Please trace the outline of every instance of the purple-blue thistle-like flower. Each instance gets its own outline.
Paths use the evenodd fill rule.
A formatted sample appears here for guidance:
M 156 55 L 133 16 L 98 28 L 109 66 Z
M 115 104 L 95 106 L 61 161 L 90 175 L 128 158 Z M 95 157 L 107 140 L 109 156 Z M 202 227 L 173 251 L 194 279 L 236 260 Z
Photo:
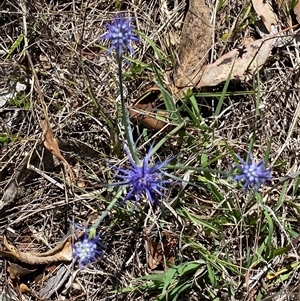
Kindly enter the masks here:
M 244 187 L 246 192 L 247 192 L 250 185 L 254 186 L 254 190 L 256 191 L 258 190 L 260 185 L 265 183 L 265 181 L 269 181 L 272 180 L 270 169 L 265 169 L 264 162 L 265 161 L 262 161 L 257 164 L 254 163 L 252 159 L 251 155 L 249 155 L 249 163 L 247 163 L 237 155 L 236 155 L 239 160 L 241 164 L 242 165 L 236 165 L 240 173 L 237 175 L 233 177 L 233 180 L 239 181 L 241 180 L 245 180 Z
M 149 163 L 153 146 L 152 145 L 144 159 L 138 164 L 134 161 L 129 151 L 126 147 L 125 150 L 129 158 L 131 165 L 130 169 L 126 169 L 118 167 L 113 167 L 121 173 L 116 176 L 123 180 L 123 182 L 117 183 L 112 184 L 118 186 L 129 186 L 130 188 L 129 192 L 126 196 L 122 203 L 123 204 L 133 196 L 135 196 L 135 206 L 138 202 L 142 194 L 146 195 L 151 205 L 155 204 L 161 207 L 157 195 L 164 196 L 161 190 L 165 190 L 164 184 L 168 184 L 172 181 L 162 179 L 165 174 L 162 169 L 171 161 L 175 158 L 173 157 L 163 162 L 158 162 L 153 165 L 149 166 Z
M 90 238 L 89 235 L 89 229 L 86 229 L 83 235 L 82 236 L 77 238 L 77 242 L 73 245 L 73 257 L 75 261 L 79 263 L 79 268 L 81 269 L 82 267 L 87 265 L 95 261 L 103 254 L 103 251 L 104 245 L 100 242 L 99 237 L 100 239 L 100 234 L 96 235 L 94 238 Z
M 107 33 L 100 37 L 100 39 L 107 39 L 110 41 L 111 45 L 108 51 L 108 54 L 110 54 L 114 48 L 116 50 L 118 58 L 120 58 L 123 52 L 123 44 L 132 54 L 133 50 L 132 52 L 131 42 L 137 42 L 140 40 L 139 39 L 136 35 L 132 33 L 133 28 L 135 27 L 130 24 L 132 20 L 129 18 L 124 18 L 120 13 L 118 16 L 113 19 L 113 23 L 111 24 L 106 24 L 108 31 Z

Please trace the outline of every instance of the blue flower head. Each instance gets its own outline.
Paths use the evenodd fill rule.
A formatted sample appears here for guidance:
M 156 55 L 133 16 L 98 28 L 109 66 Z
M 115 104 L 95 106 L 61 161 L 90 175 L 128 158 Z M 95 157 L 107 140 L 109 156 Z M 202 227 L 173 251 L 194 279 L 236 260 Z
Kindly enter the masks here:
M 174 159 L 174 156 L 163 162 L 158 162 L 153 165 L 149 166 L 149 163 L 153 146 L 152 145 L 144 159 L 137 164 L 133 159 L 129 151 L 126 147 L 125 150 L 129 158 L 131 165 L 130 169 L 125 169 L 118 167 L 113 167 L 121 173 L 116 176 L 124 181 L 119 183 L 115 183 L 112 185 L 121 186 L 123 185 L 131 187 L 130 188 L 129 192 L 122 203 L 123 203 L 135 196 L 135 206 L 138 202 L 142 194 L 146 195 L 151 205 L 155 204 L 160 207 L 160 203 L 157 198 L 157 195 L 164 196 L 161 190 L 165 189 L 164 184 L 168 184 L 171 182 L 168 180 L 164 180 L 163 177 L 164 173 L 162 170 L 168 163 Z
M 92 238 L 89 237 L 89 229 L 86 229 L 84 233 L 81 237 L 79 237 L 77 241 L 73 246 L 73 258 L 79 263 L 79 267 L 80 269 L 84 266 L 89 264 L 97 260 L 99 256 L 103 254 L 103 250 L 104 246 L 99 240 L 100 234 L 97 235 Z
M 266 180 L 270 181 L 272 178 L 271 174 L 269 169 L 265 169 L 263 160 L 257 164 L 254 163 L 250 154 L 249 159 L 249 163 L 247 163 L 237 155 L 236 155 L 239 160 L 241 164 L 236 166 L 239 170 L 239 174 L 234 177 L 233 176 L 233 180 L 239 181 L 241 180 L 245 180 L 244 186 L 246 193 L 250 185 L 254 186 L 254 190 L 257 191 L 260 185 L 264 183 Z
M 116 50 L 118 58 L 120 58 L 123 52 L 123 45 L 132 53 L 131 41 L 137 42 L 140 41 L 138 37 L 132 33 L 133 28 L 135 27 L 130 24 L 131 20 L 130 18 L 124 18 L 121 14 L 119 15 L 113 19 L 113 23 L 111 24 L 106 24 L 108 31 L 105 35 L 99 38 L 102 39 L 106 39 L 110 40 L 111 44 L 110 49 L 109 47 L 108 54 L 110 54 L 114 48 Z

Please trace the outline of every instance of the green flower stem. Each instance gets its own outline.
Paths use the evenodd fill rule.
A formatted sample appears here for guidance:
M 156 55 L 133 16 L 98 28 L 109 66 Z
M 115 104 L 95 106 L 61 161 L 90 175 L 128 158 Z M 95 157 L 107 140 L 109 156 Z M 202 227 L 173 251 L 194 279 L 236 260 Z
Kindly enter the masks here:
M 94 225 L 90 227 L 89 232 L 89 239 L 91 239 L 95 237 L 96 235 L 97 229 L 100 224 L 105 218 L 115 205 L 116 203 L 122 195 L 125 188 L 126 187 L 120 187 L 120 188 L 114 198 L 106 209 L 101 215 L 98 219 L 94 224 Z
M 129 111 L 126 107 L 124 98 L 122 80 L 122 56 L 118 57 L 117 56 L 118 66 L 119 84 L 119 88 L 121 100 L 123 118 L 123 122 L 125 127 L 125 137 L 127 141 L 129 146 L 130 152 L 135 162 L 138 164 L 140 163 L 135 146 L 133 139 L 132 133 L 132 129 L 130 123 Z
M 123 118 L 123 122 L 125 127 L 125 137 L 128 143 L 130 152 L 134 161 L 139 165 L 140 161 L 137 155 L 137 151 L 136 150 L 134 140 L 133 142 L 132 129 L 130 123 L 129 112 L 127 108 L 126 108 L 123 91 L 122 78 L 122 56 L 118 57 L 117 55 L 118 66 L 119 84 L 119 88 L 121 100 Z M 90 227 L 89 232 L 89 238 L 91 239 L 95 237 L 96 235 L 97 229 L 100 224 L 105 218 L 115 205 L 118 200 L 122 195 L 125 188 L 126 187 L 121 187 L 118 191 L 114 198 L 106 209 L 94 224 L 94 225 Z

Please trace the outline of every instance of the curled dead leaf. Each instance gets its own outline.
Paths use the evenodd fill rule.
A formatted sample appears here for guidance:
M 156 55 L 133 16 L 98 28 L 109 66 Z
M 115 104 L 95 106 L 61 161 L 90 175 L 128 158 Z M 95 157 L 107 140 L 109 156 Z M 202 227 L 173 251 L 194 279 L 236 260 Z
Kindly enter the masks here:
M 9 274 L 9 279 L 8 281 L 12 288 L 14 289 L 21 299 L 22 294 L 27 293 L 31 294 L 36 297 L 36 296 L 29 288 L 26 284 L 22 283 L 20 283 L 20 277 L 30 274 L 36 271 L 36 269 L 31 269 L 24 267 L 21 266 L 15 263 L 10 263 L 10 264 L 7 269 L 7 270 Z
M 145 94 L 139 98 L 129 110 L 130 114 L 130 118 L 138 120 L 141 124 L 150 129 L 153 129 L 157 131 L 165 127 L 169 124 L 167 112 L 165 107 L 163 103 L 159 98 L 160 94 L 160 89 L 155 86 L 147 90 Z M 171 124 L 165 129 L 167 130 Z
M 49 251 L 44 253 L 28 252 L 24 252 L 20 251 L 14 246 L 8 242 L 5 236 L 0 237 L 4 248 L 0 251 L 0 255 L 11 258 L 25 264 L 32 265 L 41 265 L 48 264 L 56 262 L 67 262 L 72 260 L 72 247 L 70 239 L 63 240 L 63 243 L 58 244 L 59 247 L 57 247 Z
M 70 165 L 67 161 L 62 155 L 59 148 L 57 140 L 54 135 L 50 125 L 49 120 L 45 119 L 40 122 L 43 134 L 43 142 L 45 147 L 59 160 L 64 163 L 67 168 L 69 172 L 70 178 L 70 179 L 73 183 L 77 182 L 74 174 Z
M 29 269 L 21 266 L 15 263 L 11 263 L 7 270 L 10 275 L 10 277 L 12 280 L 26 275 L 34 272 L 37 269 Z

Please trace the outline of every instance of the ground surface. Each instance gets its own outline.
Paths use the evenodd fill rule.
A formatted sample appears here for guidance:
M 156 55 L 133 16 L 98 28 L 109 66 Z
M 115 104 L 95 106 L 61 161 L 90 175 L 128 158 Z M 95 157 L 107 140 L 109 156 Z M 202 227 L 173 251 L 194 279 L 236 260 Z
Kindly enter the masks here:
M 197 25 L 194 31 L 186 31 L 184 23 L 189 7 L 187 1 L 56 1 L 40 0 L 24 2 L 11 0 L 0 3 L 0 218 L 1 251 L 0 264 L 0 300 L 139 300 L 300 300 L 299 281 L 299 161 L 300 134 L 299 129 L 299 53 L 296 39 L 281 47 L 274 47 L 260 71 L 249 78 L 234 78 L 224 90 L 224 81 L 212 87 L 200 87 L 187 75 L 195 65 L 194 56 L 208 46 L 202 67 L 208 64 L 249 40 L 254 41 L 262 38 L 254 25 L 258 17 L 249 1 L 203 2 L 197 19 L 215 16 L 213 24 L 198 33 L 205 40 L 210 31 L 210 41 L 204 40 L 198 51 L 189 41 L 184 44 L 182 34 L 197 34 Z M 162 145 L 151 160 L 151 164 L 177 155 L 167 172 L 173 176 L 173 183 L 167 187 L 161 200 L 164 210 L 150 206 L 144 196 L 134 211 L 131 201 L 119 207 L 122 197 L 98 227 L 105 251 L 98 261 L 80 270 L 67 259 L 27 264 L 18 258 L 16 248 L 33 258 L 33 252 L 43 253 L 56 248 L 66 238 L 76 239 L 74 223 L 83 227 L 92 225 L 114 199 L 118 188 L 102 185 L 118 181 L 113 165 L 125 167 L 130 165 L 123 150 L 124 131 L 121 121 L 117 66 L 114 55 L 107 56 L 107 42 L 97 40 L 106 30 L 106 26 L 121 9 L 126 17 L 132 17 L 141 41 L 135 45 L 133 57 L 123 63 L 124 94 L 132 115 L 133 136 L 137 141 L 139 158 L 143 158 L 152 143 Z M 255 161 L 265 160 L 267 167 L 272 169 L 273 180 L 263 185 L 256 194 L 251 187 L 246 195 L 241 184 L 232 181 L 231 173 L 238 161 L 235 153 L 246 159 L 249 149 Z M 158 126 L 158 117 L 152 112 L 147 112 L 147 105 L 156 107 L 164 102 L 160 91 L 168 91 L 172 97 L 177 115 L 183 120 L 182 127 L 162 105 L 169 119 Z M 283 28 L 297 24 L 296 17 L 289 1 L 283 1 L 272 5 Z M 62 156 L 52 154 L 44 142 L 46 130 L 48 119 Z M 140 108 L 135 104 L 147 91 L 149 95 Z M 190 89 L 175 84 L 184 80 Z M 11 245 L 10 256 L 5 240 Z M 144 120 L 150 114 L 154 119 Z

